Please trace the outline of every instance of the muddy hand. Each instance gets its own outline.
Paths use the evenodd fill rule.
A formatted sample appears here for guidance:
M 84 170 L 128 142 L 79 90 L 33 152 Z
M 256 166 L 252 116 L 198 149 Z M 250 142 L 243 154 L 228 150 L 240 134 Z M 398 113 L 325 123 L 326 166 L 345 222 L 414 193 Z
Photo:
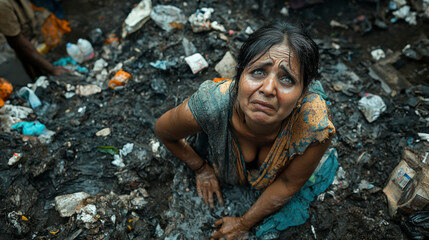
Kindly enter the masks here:
M 214 194 L 216 194 L 219 202 L 222 207 L 224 204 L 224 202 L 221 194 L 219 182 L 215 175 L 214 170 L 209 166 L 208 166 L 201 172 L 196 174 L 196 183 L 198 195 L 199 197 L 203 198 L 205 203 L 210 205 L 210 207 L 214 208 Z
M 220 229 L 213 231 L 211 235 L 211 240 L 222 239 L 248 239 L 248 230 L 251 228 L 244 224 L 242 218 L 240 217 L 224 217 L 224 218 L 217 220 L 214 224 L 216 227 L 221 226 Z
M 57 76 L 63 75 L 64 74 L 68 74 L 72 73 L 72 71 L 61 66 L 55 66 L 50 73 L 50 75 Z

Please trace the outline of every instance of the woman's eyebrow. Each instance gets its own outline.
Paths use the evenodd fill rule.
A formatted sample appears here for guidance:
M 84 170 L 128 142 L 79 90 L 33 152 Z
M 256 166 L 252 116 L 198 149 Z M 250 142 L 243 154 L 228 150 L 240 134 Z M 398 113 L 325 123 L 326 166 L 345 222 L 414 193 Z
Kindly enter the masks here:
M 280 68 L 285 72 L 292 76 L 294 79 L 295 77 L 295 81 L 297 78 L 297 74 L 290 70 L 286 67 L 284 65 L 280 65 Z
M 271 66 L 272 64 L 272 62 L 270 61 L 266 61 L 264 62 L 260 62 L 262 63 L 254 64 L 255 65 L 251 66 L 251 69 L 262 68 L 267 66 Z

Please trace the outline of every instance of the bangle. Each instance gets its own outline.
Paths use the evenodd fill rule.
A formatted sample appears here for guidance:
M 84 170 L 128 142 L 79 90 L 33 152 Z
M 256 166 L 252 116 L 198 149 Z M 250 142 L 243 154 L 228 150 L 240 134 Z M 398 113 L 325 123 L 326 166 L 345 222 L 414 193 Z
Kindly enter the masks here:
M 196 173 L 198 173 L 204 169 L 207 163 L 208 162 L 204 161 L 203 162 L 199 167 L 194 170 L 192 170 Z

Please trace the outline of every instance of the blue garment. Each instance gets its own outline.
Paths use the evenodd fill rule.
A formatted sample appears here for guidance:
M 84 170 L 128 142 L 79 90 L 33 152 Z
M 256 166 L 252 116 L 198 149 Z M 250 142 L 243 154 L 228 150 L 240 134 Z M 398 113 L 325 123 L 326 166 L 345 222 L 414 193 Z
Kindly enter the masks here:
M 308 211 L 309 205 L 315 198 L 326 190 L 333 181 L 335 177 L 338 168 L 337 153 L 336 149 L 329 149 L 325 154 L 319 164 L 320 168 L 315 170 L 312 176 L 306 183 L 291 199 L 283 208 L 276 213 L 264 219 L 263 223 L 256 232 L 257 237 L 260 237 L 268 233 L 282 231 L 290 227 L 300 225 L 306 222 L 309 217 Z
M 38 136 L 42 134 L 45 131 L 46 127 L 42 123 L 36 122 L 26 122 L 22 121 L 24 122 L 19 122 L 13 125 L 11 129 L 16 130 L 24 135 L 29 135 Z
M 54 66 L 63 66 L 68 69 L 77 71 L 85 73 L 87 73 L 89 72 L 87 68 L 83 67 L 82 67 L 74 60 L 70 57 L 64 57 L 60 59 L 53 63 Z

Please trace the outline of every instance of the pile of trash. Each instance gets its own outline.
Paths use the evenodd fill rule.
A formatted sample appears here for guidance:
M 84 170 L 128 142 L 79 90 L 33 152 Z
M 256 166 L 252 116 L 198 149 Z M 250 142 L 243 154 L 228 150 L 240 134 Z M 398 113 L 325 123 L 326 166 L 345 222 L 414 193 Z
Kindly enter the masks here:
M 54 64 L 71 70 L 72 74 L 55 77 L 40 77 L 32 84 L 16 89 L 4 79 L 0 79 L 0 105 L 0 190 L 2 210 L 0 239 L 40 239 L 180 239 L 207 238 L 214 229 L 213 222 L 221 217 L 243 215 L 260 194 L 241 187 L 225 186 L 222 190 L 226 205 L 211 210 L 196 194 L 194 174 L 159 142 L 153 132 L 155 121 L 162 113 L 186 100 L 205 79 L 232 79 L 235 74 L 236 56 L 239 48 L 252 32 L 268 22 L 259 12 L 271 3 L 254 1 L 216 3 L 141 0 L 124 3 L 124 7 L 113 13 L 112 2 L 106 1 L 106 15 L 120 16 L 122 22 L 111 23 L 112 28 L 90 23 L 90 31 L 63 47 L 68 55 L 52 59 Z M 365 49 L 341 34 L 325 35 L 314 30 L 317 8 L 331 8 L 328 2 L 298 10 L 295 1 L 287 1 L 268 15 L 275 19 L 301 15 L 306 25 L 313 30 L 321 54 L 320 79 L 326 93 L 337 134 L 328 153 L 338 159 L 339 165 L 333 184 L 310 204 L 303 224 L 278 230 L 261 222 L 250 231 L 250 238 L 347 239 L 363 234 L 373 239 L 397 238 L 406 235 L 413 239 L 423 239 L 428 221 L 426 207 L 428 202 L 426 178 L 429 137 L 429 88 L 426 83 L 429 46 L 427 36 L 410 42 L 404 42 L 394 50 L 381 46 Z M 392 29 L 401 24 L 398 18 L 421 27 L 428 16 L 428 1 L 395 1 L 385 2 L 382 19 L 357 16 L 351 21 L 338 15 L 331 18 L 329 31 L 348 32 L 382 31 L 371 27 L 385 25 Z M 420 67 L 408 75 L 401 73 L 410 66 Z

